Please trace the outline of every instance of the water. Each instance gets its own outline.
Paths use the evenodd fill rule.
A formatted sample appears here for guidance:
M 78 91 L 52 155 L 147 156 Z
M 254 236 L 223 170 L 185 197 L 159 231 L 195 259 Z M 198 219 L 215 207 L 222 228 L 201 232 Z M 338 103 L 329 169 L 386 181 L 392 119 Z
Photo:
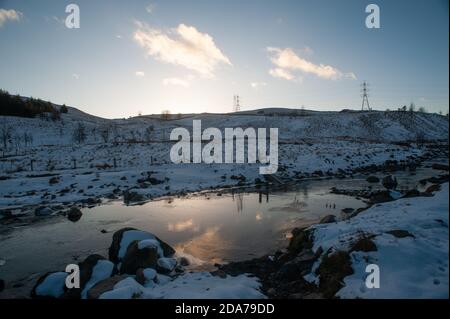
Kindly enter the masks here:
M 247 193 L 225 194 L 219 196 L 215 193 L 193 195 L 186 198 L 175 198 L 153 201 L 140 206 L 125 206 L 120 202 L 114 202 L 88 209 L 84 209 L 82 218 L 77 222 L 71 222 L 62 216 L 50 218 L 29 226 L 20 227 L 9 233 L 0 236 L 0 278 L 12 282 L 29 278 L 48 271 L 63 270 L 67 264 L 81 261 L 90 254 L 97 253 L 107 257 L 107 251 L 112 239 L 113 232 L 124 227 L 133 227 L 153 233 L 174 247 L 177 252 L 191 255 L 203 264 L 195 263 L 195 267 L 205 269 L 211 268 L 213 264 L 247 259 L 274 252 L 287 246 L 289 234 L 294 227 L 307 226 L 317 222 L 325 215 L 333 214 L 339 217 L 342 209 L 350 207 L 355 209 L 367 206 L 364 202 L 349 196 L 329 194 L 330 187 L 353 189 L 367 188 L 370 184 L 365 181 L 365 177 L 341 180 L 335 179 L 302 182 L 292 189 L 265 194 L 261 193 Z M 427 168 L 419 168 L 416 173 L 400 172 L 395 173 L 399 181 L 399 188 L 414 188 L 420 179 L 437 175 L 438 172 Z

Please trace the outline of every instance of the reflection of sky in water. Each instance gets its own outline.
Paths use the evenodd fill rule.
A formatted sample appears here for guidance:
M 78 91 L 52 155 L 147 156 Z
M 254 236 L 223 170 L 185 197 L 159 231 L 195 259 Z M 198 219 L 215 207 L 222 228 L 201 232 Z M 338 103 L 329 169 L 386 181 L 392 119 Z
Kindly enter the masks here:
M 83 259 L 89 254 L 99 253 L 107 257 L 107 250 L 111 241 L 113 232 L 123 227 L 133 227 L 151 232 L 175 247 L 177 251 L 194 256 L 210 264 L 247 259 L 274 252 L 278 249 L 286 247 L 289 233 L 294 227 L 310 225 L 329 213 L 339 216 L 342 209 L 347 207 L 356 208 L 366 206 L 362 202 L 347 196 L 328 194 L 329 189 L 334 186 L 347 189 L 367 187 L 367 183 L 363 179 L 355 180 L 326 180 L 303 183 L 294 190 L 267 194 L 263 193 L 240 194 L 210 194 L 181 199 L 177 198 L 150 202 L 141 206 L 126 206 L 118 202 L 83 210 L 83 215 L 79 222 L 73 223 L 62 217 L 53 218 L 30 227 L 18 228 L 12 233 L 0 239 L 0 259 L 6 260 L 6 264 L 0 267 L 3 280 L 15 280 L 26 276 L 33 272 L 63 269 L 66 264 Z M 400 184 L 411 188 L 419 179 L 424 177 L 424 171 L 419 171 L 416 175 L 411 176 L 407 173 L 398 173 Z M 101 233 L 101 229 L 106 229 L 108 233 Z

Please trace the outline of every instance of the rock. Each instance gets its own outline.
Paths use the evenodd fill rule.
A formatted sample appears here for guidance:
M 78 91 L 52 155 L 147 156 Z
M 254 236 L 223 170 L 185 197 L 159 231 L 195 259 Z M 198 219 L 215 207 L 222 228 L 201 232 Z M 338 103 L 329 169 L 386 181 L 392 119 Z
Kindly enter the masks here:
M 144 285 L 149 282 L 152 281 L 154 281 L 157 275 L 157 272 L 152 268 L 147 268 L 145 269 L 141 268 L 137 270 L 135 280 L 142 285 Z
M 53 210 L 47 207 L 37 207 L 34 212 L 35 216 L 49 216 L 53 214 L 54 213 Z
M 104 234 L 108 232 L 108 231 L 104 229 L 103 228 L 100 232 Z
M 115 276 L 102 280 L 97 283 L 91 288 L 88 290 L 87 295 L 87 299 L 97 299 L 105 292 L 112 290 L 116 284 L 122 280 L 123 280 L 129 276 L 125 275 L 115 275 Z
M 300 252 L 296 258 L 299 262 L 307 262 L 312 261 L 316 259 L 316 256 L 311 249 L 305 249 Z
M 177 263 L 176 259 L 172 258 L 162 257 L 157 260 L 157 268 L 158 272 L 165 274 L 167 274 L 173 271 L 175 268 L 177 264 Z
M 369 198 L 370 202 L 373 203 L 373 204 L 386 202 L 394 200 L 394 199 L 391 195 L 390 191 L 386 190 L 387 191 L 379 191 L 372 193 L 370 197 Z
M 133 202 L 137 202 L 142 201 L 145 199 L 144 196 L 136 192 L 130 191 L 124 191 L 123 194 L 123 198 L 125 203 Z
M 397 184 L 397 179 L 391 175 L 388 175 L 382 179 L 382 184 L 385 188 L 390 190 L 391 189 L 395 189 L 397 187 L 398 183 Z
M 91 254 L 78 264 L 80 271 L 80 288 L 76 288 L 68 289 L 66 293 L 61 297 L 65 299 L 79 298 L 81 297 L 81 293 L 91 278 L 93 272 L 93 268 L 97 265 L 98 261 L 102 260 L 106 260 L 106 258 L 98 254 Z
M 70 221 L 75 222 L 79 220 L 82 216 L 82 213 L 80 209 L 74 206 L 68 211 L 67 216 L 67 217 Z
M 449 165 L 443 164 L 435 163 L 433 164 L 432 165 L 432 169 L 441 170 L 449 171 Z
M 116 264 L 119 263 L 124 256 L 126 252 L 128 247 L 134 239 L 135 240 L 156 239 L 159 243 L 163 252 L 164 257 L 171 257 L 176 251 L 169 245 L 151 233 L 135 229 L 135 228 L 126 227 L 119 230 L 114 233 L 112 242 L 109 248 L 109 260 Z M 121 249 L 122 245 L 125 246 Z
M 336 217 L 333 215 L 327 215 L 323 217 L 319 222 L 319 224 L 323 224 L 332 223 L 336 222 Z
M 181 266 L 185 267 L 190 265 L 190 263 L 189 259 L 188 259 L 185 257 L 180 257 L 178 261 L 178 262 Z
M 375 243 L 368 237 L 364 236 L 356 241 L 350 251 L 362 251 L 364 252 L 377 251 L 377 247 Z
M 367 177 L 366 181 L 370 183 L 377 183 L 381 180 L 378 177 L 374 176 L 371 176 Z
M 312 248 L 313 243 L 311 237 L 311 232 L 305 228 L 295 228 L 292 232 L 292 237 L 287 248 L 289 252 L 294 253 L 298 253 L 302 250 L 304 249 L 308 249 Z
M 425 190 L 425 193 L 432 194 L 432 193 L 440 190 L 441 188 L 442 187 L 438 184 L 434 184 L 430 186 Z
M 146 279 L 143 272 L 144 269 L 143 268 L 139 268 L 136 272 L 135 280 L 140 284 L 143 285 L 146 283 Z
M 141 248 L 139 245 L 139 241 L 135 240 L 129 245 L 125 255 L 122 260 L 120 268 L 120 273 L 133 274 L 140 268 L 156 268 L 159 256 L 158 251 L 158 247 L 154 246 L 148 246 Z
M 395 230 L 387 231 L 386 233 L 390 234 L 397 238 L 401 238 L 410 237 L 415 238 L 415 236 L 409 232 L 405 230 L 397 230 L 399 229 Z
M 408 191 L 407 192 L 403 197 L 404 198 L 408 198 L 417 197 L 421 195 L 421 194 L 417 189 L 413 189 Z
M 345 251 L 338 251 L 330 255 L 325 255 L 316 271 L 316 275 L 318 275 L 320 279 L 319 285 L 319 289 L 325 298 L 333 298 L 337 291 L 343 287 L 343 279 L 348 276 L 354 273 L 354 272 L 351 266 L 351 259 L 349 253 Z
M 44 298 L 45 299 L 58 298 L 64 294 L 67 289 L 65 285 L 65 280 L 68 274 L 65 272 L 49 272 L 40 277 L 37 281 L 35 285 L 32 289 L 30 296 L 35 299 L 40 298 L 40 299 Z

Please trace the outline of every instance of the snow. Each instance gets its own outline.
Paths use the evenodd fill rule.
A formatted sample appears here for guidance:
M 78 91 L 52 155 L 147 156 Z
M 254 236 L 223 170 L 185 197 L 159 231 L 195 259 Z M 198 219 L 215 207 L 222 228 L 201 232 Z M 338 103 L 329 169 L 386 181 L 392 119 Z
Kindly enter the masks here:
M 38 296 L 52 297 L 57 298 L 64 293 L 65 281 L 68 274 L 65 272 L 55 272 L 48 275 L 41 284 L 36 287 L 35 291 Z
M 121 259 L 123 258 L 129 245 L 135 240 L 139 240 L 138 247 L 139 249 L 143 249 L 147 245 L 154 245 L 157 241 L 154 235 L 148 232 L 137 230 L 128 230 L 123 233 L 121 242 L 120 243 L 120 248 L 118 254 L 118 258 Z M 162 249 L 158 242 L 158 254 L 162 256 Z
M 146 268 L 143 270 L 143 274 L 147 281 L 152 281 L 156 278 L 157 274 L 156 270 L 152 268 Z
M 325 251 L 348 250 L 360 232 L 376 235 L 373 241 L 377 247 L 377 251 L 367 252 L 352 252 L 351 257 L 354 274 L 344 278 L 344 286 L 336 295 L 342 298 L 448 298 L 449 262 L 449 230 L 448 225 L 449 219 L 448 194 L 450 184 L 446 183 L 433 197 L 419 197 L 402 199 L 374 206 L 351 219 L 332 224 L 316 225 L 311 227 L 314 231 L 314 252 L 320 247 Z M 380 269 L 380 288 L 368 289 L 365 285 L 365 278 L 369 275 L 365 271 L 367 264 L 377 264 Z M 398 238 L 386 232 L 393 230 L 406 230 L 415 237 Z M 318 278 L 314 275 L 314 271 L 319 265 L 320 259 L 314 266 L 311 274 L 304 277 L 308 280 L 317 282 Z
M 113 193 L 119 196 L 125 191 L 133 187 L 132 191 L 144 195 L 144 200 L 181 192 L 236 185 L 239 181 L 230 179 L 231 175 L 243 174 L 249 183 L 259 176 L 259 164 L 218 164 L 208 165 L 171 163 L 169 154 L 172 144 L 168 140 L 169 132 L 176 127 L 183 126 L 190 130 L 194 119 L 202 119 L 202 128 L 215 127 L 222 129 L 226 127 L 279 127 L 279 164 L 285 166 L 285 171 L 276 173 L 282 177 L 292 177 L 298 172 L 309 174 L 317 170 L 336 172 L 340 169 L 348 172 L 357 167 L 383 163 L 387 160 L 404 160 L 422 155 L 425 151 L 414 143 L 409 146 L 393 144 L 398 141 L 414 141 L 419 137 L 434 140 L 448 140 L 448 122 L 446 117 L 433 114 L 390 112 L 305 112 L 306 116 L 287 116 L 299 110 L 277 109 L 261 110 L 274 113 L 274 116 L 266 116 L 258 110 L 239 114 L 204 114 L 166 121 L 160 120 L 156 116 L 111 120 L 94 117 L 70 107 L 68 113 L 62 115 L 62 121 L 0 116 L 1 125 L 11 125 L 14 129 L 14 140 L 28 132 L 33 132 L 33 144 L 11 143 L 4 152 L 5 158 L 0 163 L 0 176 L 9 177 L 0 181 L 0 208 L 40 204 L 44 200 L 50 204 L 74 202 L 93 197 L 105 197 Z M 80 121 L 86 127 L 87 139 L 83 144 L 75 144 L 71 134 Z M 163 183 L 155 185 L 139 185 L 138 181 L 149 173 Z M 106 143 L 102 140 L 100 132 L 107 125 L 114 131 Z M 153 127 L 151 139 L 146 138 L 145 131 L 149 126 Z M 50 176 L 59 176 L 59 183 L 49 184 Z M 34 162 L 31 171 L 31 158 Z
M 170 272 L 171 271 L 174 269 L 177 263 L 176 259 L 172 258 L 170 258 L 162 257 L 157 260 L 157 265 L 162 268 L 165 269 Z
M 156 248 L 158 253 L 158 256 L 164 256 L 162 247 L 158 241 L 159 240 L 153 239 L 145 239 L 138 242 L 138 249 L 151 248 Z
M 265 297 L 260 291 L 260 284 L 257 278 L 246 275 L 240 275 L 235 277 L 229 276 L 222 278 L 214 276 L 207 272 L 198 272 L 194 273 L 186 273 L 171 280 L 147 287 L 142 286 L 130 277 L 126 278 L 115 285 L 113 290 L 104 293 L 99 297 L 102 299 L 128 299 L 132 298 L 153 299 L 250 299 L 260 299 Z
M 86 284 L 82 292 L 81 298 L 86 299 L 87 297 L 87 293 L 94 285 L 100 281 L 110 277 L 112 274 L 114 268 L 114 264 L 111 262 L 107 260 L 99 260 L 94 267 L 93 267 L 91 276 L 89 280 Z

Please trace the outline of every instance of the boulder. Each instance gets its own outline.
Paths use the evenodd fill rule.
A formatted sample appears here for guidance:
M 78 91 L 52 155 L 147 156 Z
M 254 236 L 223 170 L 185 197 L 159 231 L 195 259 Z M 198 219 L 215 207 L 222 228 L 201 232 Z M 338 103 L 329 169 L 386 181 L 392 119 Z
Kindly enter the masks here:
M 67 289 L 65 284 L 65 280 L 68 274 L 65 272 L 48 272 L 39 278 L 36 283 L 34 287 L 32 288 L 30 296 L 35 299 L 53 299 L 61 297 L 65 293 Z
M 139 268 L 156 268 L 158 259 L 160 255 L 158 251 L 158 247 L 156 245 L 146 246 L 143 247 L 139 245 L 141 241 L 135 240 L 129 245 L 125 255 L 122 260 L 120 268 L 120 273 L 135 274 Z
M 66 293 L 60 297 L 66 299 L 81 298 L 81 294 L 84 289 L 86 285 L 90 280 L 92 276 L 94 267 L 97 265 L 98 261 L 102 260 L 106 260 L 106 258 L 98 254 L 91 254 L 84 260 L 78 264 L 80 272 L 80 288 L 75 288 L 67 289 Z
M 115 276 L 102 280 L 98 282 L 91 288 L 87 291 L 87 299 L 97 299 L 105 292 L 113 290 L 115 285 L 122 280 L 123 280 L 129 276 L 126 275 L 115 275 Z
M 79 220 L 82 216 L 82 213 L 80 209 L 74 206 L 68 211 L 67 216 L 67 217 L 70 221 L 75 222 Z
M 139 284 L 144 285 L 151 281 L 154 281 L 157 275 L 157 273 L 155 269 L 151 268 L 147 268 L 145 269 L 141 268 L 137 270 L 136 275 L 136 280 Z
M 291 253 L 297 253 L 304 249 L 309 249 L 311 248 L 313 244 L 311 236 L 311 231 L 306 229 L 307 228 L 294 228 L 292 232 L 292 238 L 291 238 L 287 249 Z
M 382 184 L 385 188 L 390 190 L 391 189 L 395 189 L 397 186 L 398 185 L 397 180 L 394 176 L 390 175 L 386 176 L 382 179 Z
M 120 262 L 125 255 L 127 251 L 129 245 L 135 240 L 139 241 L 149 239 L 155 239 L 159 244 L 162 250 L 162 257 L 171 257 L 176 251 L 169 245 L 152 234 L 151 233 L 135 229 L 130 227 L 126 227 L 119 230 L 114 233 L 112 242 L 109 248 L 109 260 L 116 264 Z
M 354 273 L 354 272 L 351 266 L 351 259 L 349 253 L 345 251 L 338 251 L 330 255 L 326 254 L 323 258 L 319 266 L 316 270 L 316 275 L 318 275 L 320 279 L 319 285 L 319 289 L 325 298 L 333 298 L 337 291 L 343 287 L 343 279 L 348 276 Z
M 158 272 L 165 274 L 167 274 L 173 271 L 175 268 L 177 264 L 177 263 L 176 259 L 172 258 L 162 257 L 157 260 L 157 268 Z

